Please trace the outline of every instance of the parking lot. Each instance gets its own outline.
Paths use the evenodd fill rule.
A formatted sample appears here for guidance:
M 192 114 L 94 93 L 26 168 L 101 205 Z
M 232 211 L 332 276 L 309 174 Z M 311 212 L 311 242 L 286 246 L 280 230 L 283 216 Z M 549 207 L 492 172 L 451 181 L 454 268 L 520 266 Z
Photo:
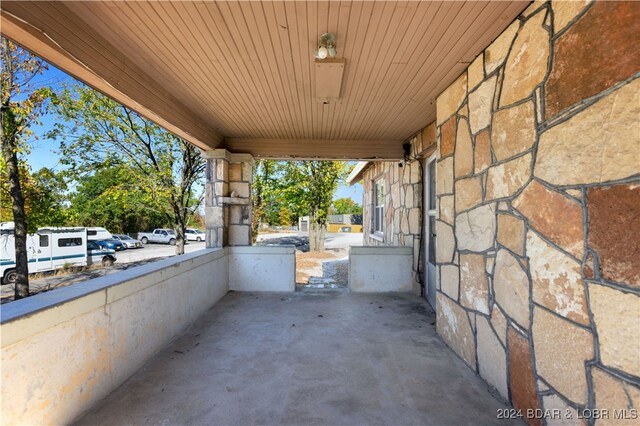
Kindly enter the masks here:
M 115 263 L 128 263 L 141 261 L 150 259 L 175 255 L 175 246 L 163 244 L 153 244 L 149 243 L 141 249 L 129 249 L 122 251 L 116 252 L 117 262 Z M 185 245 L 185 253 L 188 253 L 205 248 L 205 242 L 198 242 L 192 241 Z
M 149 243 L 140 249 L 129 249 L 116 252 L 117 259 L 113 266 L 107 267 L 95 266 L 41 274 L 34 274 L 30 276 L 30 290 L 32 294 L 65 286 L 117 272 L 175 255 L 175 246 Z M 297 255 L 305 257 L 299 259 L 299 268 L 304 277 L 311 276 L 323 276 L 323 261 L 327 261 L 326 257 L 316 259 L 308 257 L 314 253 L 302 253 L 308 251 L 308 233 L 292 233 L 263 233 L 259 235 L 257 245 L 292 245 L 296 246 Z M 362 234 L 335 233 L 326 235 L 325 243 L 326 253 L 331 254 L 331 260 L 339 260 L 345 263 L 349 245 L 362 245 Z M 0 299 L 3 304 L 13 300 L 14 290 L 13 285 L 2 285 L 0 291 Z M 205 243 L 191 241 L 185 247 L 185 254 L 206 248 Z
M 140 249 L 129 249 L 116 252 L 116 263 L 110 267 L 105 267 L 97 266 L 65 271 L 55 271 L 50 273 L 38 274 L 34 274 L 30 276 L 30 292 L 32 293 L 51 290 L 55 288 L 73 284 L 90 279 L 106 275 L 175 255 L 175 246 L 163 244 L 148 244 Z M 1 302 L 4 303 L 13 300 L 14 290 L 13 285 L 2 285 L 0 291 Z M 185 247 L 185 253 L 189 253 L 195 251 L 205 248 L 205 243 L 191 241 Z

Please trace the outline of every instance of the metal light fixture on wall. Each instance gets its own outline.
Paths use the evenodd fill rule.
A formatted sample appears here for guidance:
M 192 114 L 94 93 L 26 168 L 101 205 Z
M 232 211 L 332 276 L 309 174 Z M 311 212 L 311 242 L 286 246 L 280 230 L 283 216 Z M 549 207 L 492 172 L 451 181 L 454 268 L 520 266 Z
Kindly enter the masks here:
M 412 158 L 411 153 L 411 143 L 407 142 L 402 145 L 403 153 L 403 160 L 399 162 L 398 167 L 402 168 L 403 167 L 409 164 L 415 158 Z
M 321 60 L 329 58 L 336 58 L 335 35 L 331 33 L 323 33 L 319 38 L 318 49 L 315 53 L 315 58 Z

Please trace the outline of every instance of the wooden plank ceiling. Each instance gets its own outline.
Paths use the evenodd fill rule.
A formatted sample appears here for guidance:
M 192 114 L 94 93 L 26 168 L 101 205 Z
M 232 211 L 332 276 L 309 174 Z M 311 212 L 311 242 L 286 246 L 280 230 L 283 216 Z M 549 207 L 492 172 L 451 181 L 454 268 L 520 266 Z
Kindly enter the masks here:
M 129 106 L 204 149 L 225 147 L 235 152 L 248 152 L 260 157 L 299 158 L 397 159 L 402 155 L 401 143 L 435 119 L 435 99 L 466 67 L 527 6 L 528 2 L 370 2 L 333 1 L 317 2 L 290 1 L 278 2 L 121 2 L 32 2 L 2 1 L 2 33 L 80 79 Z M 326 103 L 315 97 L 315 67 L 313 55 L 320 33 L 333 32 L 336 36 L 337 57 L 347 60 L 340 98 Z

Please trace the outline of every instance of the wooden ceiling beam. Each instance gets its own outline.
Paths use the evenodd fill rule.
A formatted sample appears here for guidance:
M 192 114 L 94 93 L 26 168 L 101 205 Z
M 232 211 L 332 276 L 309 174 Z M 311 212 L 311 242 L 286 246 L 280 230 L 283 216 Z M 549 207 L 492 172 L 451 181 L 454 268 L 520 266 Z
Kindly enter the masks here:
M 167 90 L 156 82 L 138 66 L 130 61 L 87 24 L 77 17 L 63 4 L 53 4 L 49 2 L 18 2 L 4 1 L 0 16 L 0 26 L 2 35 L 8 38 L 74 77 L 135 111 L 204 150 L 215 148 L 223 141 L 223 136 L 210 124 L 193 112 L 190 108 L 179 101 Z
M 320 139 L 260 139 L 238 138 L 226 138 L 224 142 L 224 148 L 235 153 L 248 153 L 257 158 L 310 160 L 330 159 L 335 160 L 364 160 L 368 161 L 399 160 L 403 157 L 402 145 L 404 140 L 342 140 Z

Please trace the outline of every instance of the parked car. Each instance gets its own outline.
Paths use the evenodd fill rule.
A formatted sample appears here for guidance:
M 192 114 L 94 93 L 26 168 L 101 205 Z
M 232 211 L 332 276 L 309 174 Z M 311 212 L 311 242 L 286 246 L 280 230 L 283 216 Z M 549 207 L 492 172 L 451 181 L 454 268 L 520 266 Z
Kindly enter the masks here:
M 104 240 L 94 241 L 101 247 L 102 247 L 116 251 L 120 251 L 126 249 L 125 245 L 120 241 L 116 239 L 108 239 Z
M 203 231 L 195 229 L 186 229 L 185 234 L 186 239 L 189 241 L 195 241 L 200 242 L 205 240 L 205 234 Z
M 131 237 L 125 234 L 114 234 L 113 239 L 121 241 L 125 247 L 125 248 L 130 249 L 137 248 L 141 248 L 143 247 L 142 242 L 138 240 Z
M 138 233 L 137 238 L 144 244 L 151 243 L 162 243 L 166 244 L 175 245 L 177 241 L 173 229 L 161 229 L 156 229 L 152 232 L 146 232 Z
M 87 248 L 87 264 L 90 265 L 95 263 L 100 262 L 102 266 L 111 266 L 116 261 L 115 250 L 109 249 L 102 247 L 95 241 L 88 241 L 86 246 Z

